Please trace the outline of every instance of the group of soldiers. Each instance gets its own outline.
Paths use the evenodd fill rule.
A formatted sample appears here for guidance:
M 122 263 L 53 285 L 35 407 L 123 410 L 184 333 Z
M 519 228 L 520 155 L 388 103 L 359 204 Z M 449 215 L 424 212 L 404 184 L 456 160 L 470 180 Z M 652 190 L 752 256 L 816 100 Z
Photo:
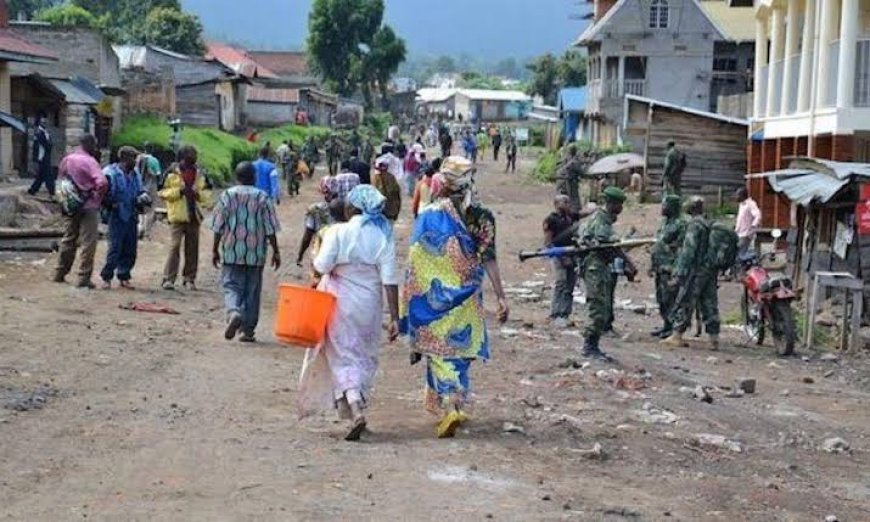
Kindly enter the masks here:
M 677 347 L 687 346 L 684 336 L 696 313 L 710 338 L 711 349 L 719 348 L 720 321 L 718 307 L 718 276 L 721 268 L 711 259 L 717 249 L 711 242 L 716 239 L 711 233 L 711 224 L 705 217 L 704 198 L 692 197 L 685 204 L 681 195 L 682 173 L 686 165 L 686 156 L 669 141 L 665 161 L 663 181 L 662 221 L 652 248 L 649 275 L 655 278 L 656 297 L 663 325 L 650 333 L 666 346 Z M 576 238 L 579 247 L 614 244 L 612 248 L 590 249 L 578 259 L 579 271 L 585 283 L 588 319 L 583 333 L 584 339 L 583 356 L 611 361 L 610 356 L 600 349 L 601 337 L 613 329 L 615 281 L 622 275 L 632 282 L 638 272 L 633 262 L 618 245 L 620 240 L 613 229 L 628 197 L 622 189 L 612 186 L 601 191 L 601 203 Z M 570 147 L 565 161 L 561 164 L 557 174 L 557 191 L 571 199 L 571 205 L 576 209 L 580 207 L 579 182 L 592 158 L 578 154 L 576 148 Z
M 316 140 L 313 136 L 308 136 L 298 152 L 290 140 L 284 141 L 275 151 L 276 162 L 287 185 L 287 189 L 290 196 L 298 195 L 302 178 L 311 176 L 314 170 L 315 165 L 320 162 L 321 153 Z M 336 133 L 330 133 L 323 146 L 326 163 L 331 176 L 337 175 L 342 162 L 353 157 L 362 158 L 367 164 L 374 155 L 374 147 L 370 140 L 362 138 L 357 131 L 353 130 L 345 140 Z

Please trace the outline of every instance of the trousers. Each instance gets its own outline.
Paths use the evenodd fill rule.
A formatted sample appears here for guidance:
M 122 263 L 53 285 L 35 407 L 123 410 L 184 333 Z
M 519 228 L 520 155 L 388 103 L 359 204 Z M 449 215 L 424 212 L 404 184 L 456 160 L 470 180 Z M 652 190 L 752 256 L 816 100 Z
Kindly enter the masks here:
M 261 301 L 262 283 L 264 267 L 260 266 L 232 265 L 223 265 L 222 272 L 222 286 L 224 295 L 225 307 L 228 319 L 232 314 L 239 314 L 242 318 L 242 330 L 245 334 L 253 336 L 255 330 L 259 320 Z
M 586 288 L 588 321 L 584 329 L 584 338 L 598 340 L 602 333 L 607 330 L 613 313 L 613 275 L 609 265 L 599 265 L 587 266 L 585 271 L 584 280 Z
M 100 221 L 100 214 L 98 209 L 82 209 L 73 216 L 65 218 L 65 232 L 61 241 L 57 267 L 55 273 L 56 279 L 62 279 L 71 272 L 74 263 L 78 247 L 81 246 L 81 256 L 79 272 L 79 283 L 87 283 L 91 281 L 94 265 L 94 261 L 99 235 L 98 229 Z
M 573 294 L 578 278 L 576 263 L 572 262 L 566 266 L 561 259 L 555 259 L 553 263 L 554 277 L 555 275 L 554 286 L 551 304 L 551 318 L 568 318 L 572 314 L 573 308 Z
M 672 314 L 672 321 L 674 329 L 681 334 L 685 332 L 691 323 L 693 314 L 696 309 L 700 312 L 701 319 L 705 326 L 706 333 L 710 335 L 719 335 L 721 327 L 718 306 L 718 281 L 717 272 L 696 274 L 689 282 L 690 286 L 684 299 L 677 306 Z
M 196 221 L 189 223 L 176 223 L 171 225 L 171 240 L 169 256 L 164 269 L 164 282 L 174 283 L 178 276 L 182 243 L 184 244 L 184 267 L 182 273 L 184 282 L 195 282 L 197 276 L 198 266 L 200 222 Z
M 37 172 L 36 177 L 29 189 L 28 192 L 33 195 L 38 193 L 43 183 L 45 184 L 46 188 L 50 195 L 54 196 L 55 192 L 55 174 L 53 173 L 50 160 L 47 159 L 37 163 Z
M 655 280 L 656 298 L 660 315 L 663 320 L 665 329 L 671 330 L 672 326 L 671 319 L 675 302 L 679 289 L 670 285 L 671 273 L 659 271 L 655 275 Z
M 129 281 L 131 277 L 131 272 L 136 262 L 138 246 L 138 219 L 133 219 L 127 223 L 113 216 L 109 220 L 108 235 L 109 245 L 106 262 L 100 274 L 103 281 L 110 282 L 116 275 L 119 281 Z

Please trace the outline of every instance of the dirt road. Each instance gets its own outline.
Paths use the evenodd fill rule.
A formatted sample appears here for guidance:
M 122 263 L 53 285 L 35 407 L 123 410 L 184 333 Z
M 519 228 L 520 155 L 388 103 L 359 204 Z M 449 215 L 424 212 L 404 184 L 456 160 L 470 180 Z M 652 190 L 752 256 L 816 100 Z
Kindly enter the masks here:
M 475 367 L 475 421 L 454 440 L 435 440 L 433 419 L 421 409 L 422 368 L 409 366 L 404 345 L 384 345 L 377 395 L 370 411 L 371 438 L 357 445 L 341 441 L 343 426 L 326 417 L 297 422 L 294 403 L 302 352 L 275 344 L 271 332 L 276 282 L 296 280 L 302 273 L 293 265 L 267 275 L 259 345 L 250 346 L 222 341 L 223 312 L 216 271 L 202 262 L 199 293 L 158 291 L 167 230 L 159 226 L 155 240 L 143 243 L 134 276 L 140 291 L 81 291 L 48 282 L 54 258 L 6 258 L 0 265 L 0 407 L 0 518 L 7 520 L 695 520 L 820 521 L 833 514 L 841 521 L 870 521 L 870 366 L 866 356 L 828 361 L 809 353 L 807 359 L 775 359 L 772 347 L 746 347 L 736 330 L 727 330 L 722 351 L 712 354 L 699 340 L 690 350 L 665 350 L 650 342 L 646 332 L 659 323 L 654 310 L 618 311 L 617 327 L 626 337 L 602 345 L 619 358 L 619 365 L 582 364 L 578 330 L 553 331 L 546 325 L 549 277 L 546 262 L 517 263 L 516 251 L 540 244 L 540 222 L 549 210 L 551 189 L 503 174 L 484 163 L 479 178 L 483 200 L 498 214 L 500 263 L 511 294 L 513 318 L 504 328 L 491 323 L 494 360 Z M 286 262 L 295 257 L 304 205 L 294 200 L 279 207 L 284 228 L 279 238 Z M 657 226 L 657 207 L 631 205 L 617 227 L 637 226 L 643 235 Z M 631 307 L 653 302 L 650 280 L 620 284 L 617 300 Z M 179 315 L 143 314 L 118 308 L 131 301 L 159 302 L 177 309 Z M 755 394 L 730 398 L 721 390 L 743 376 L 758 380 Z M 736 286 L 723 286 L 723 316 L 736 307 Z M 825 440 L 839 436 L 850 448 L 842 453 L 824 451 Z M 711 388 L 712 404 L 694 399 L 693 390 L 699 385 Z M 404 250 L 410 224 L 406 213 L 396 228 Z M 305 185 L 303 202 L 315 201 L 314 185 Z

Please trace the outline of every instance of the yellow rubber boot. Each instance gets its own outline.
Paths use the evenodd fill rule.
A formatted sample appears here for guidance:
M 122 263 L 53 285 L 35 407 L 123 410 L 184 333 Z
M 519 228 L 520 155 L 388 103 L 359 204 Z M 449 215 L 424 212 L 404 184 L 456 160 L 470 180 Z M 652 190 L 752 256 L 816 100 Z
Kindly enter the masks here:
M 454 437 L 457 429 L 462 421 L 462 418 L 459 412 L 455 410 L 451 410 L 447 413 L 446 413 L 439 423 L 436 429 L 437 437 L 441 439 Z

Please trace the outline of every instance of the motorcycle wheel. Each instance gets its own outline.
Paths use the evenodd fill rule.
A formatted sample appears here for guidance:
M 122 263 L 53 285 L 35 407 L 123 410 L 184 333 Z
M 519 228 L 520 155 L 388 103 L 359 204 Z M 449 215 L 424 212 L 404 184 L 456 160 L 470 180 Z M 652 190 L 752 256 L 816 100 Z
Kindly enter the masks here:
M 743 299 L 741 301 L 741 307 L 743 323 L 743 329 L 744 333 L 750 342 L 760 345 L 764 344 L 765 334 L 765 329 L 761 311 L 759 305 L 750 301 L 747 291 L 744 291 Z
M 771 304 L 771 318 L 773 323 L 772 328 L 774 345 L 779 355 L 786 356 L 793 354 L 797 337 L 796 327 L 794 315 L 790 301 L 776 301 Z

